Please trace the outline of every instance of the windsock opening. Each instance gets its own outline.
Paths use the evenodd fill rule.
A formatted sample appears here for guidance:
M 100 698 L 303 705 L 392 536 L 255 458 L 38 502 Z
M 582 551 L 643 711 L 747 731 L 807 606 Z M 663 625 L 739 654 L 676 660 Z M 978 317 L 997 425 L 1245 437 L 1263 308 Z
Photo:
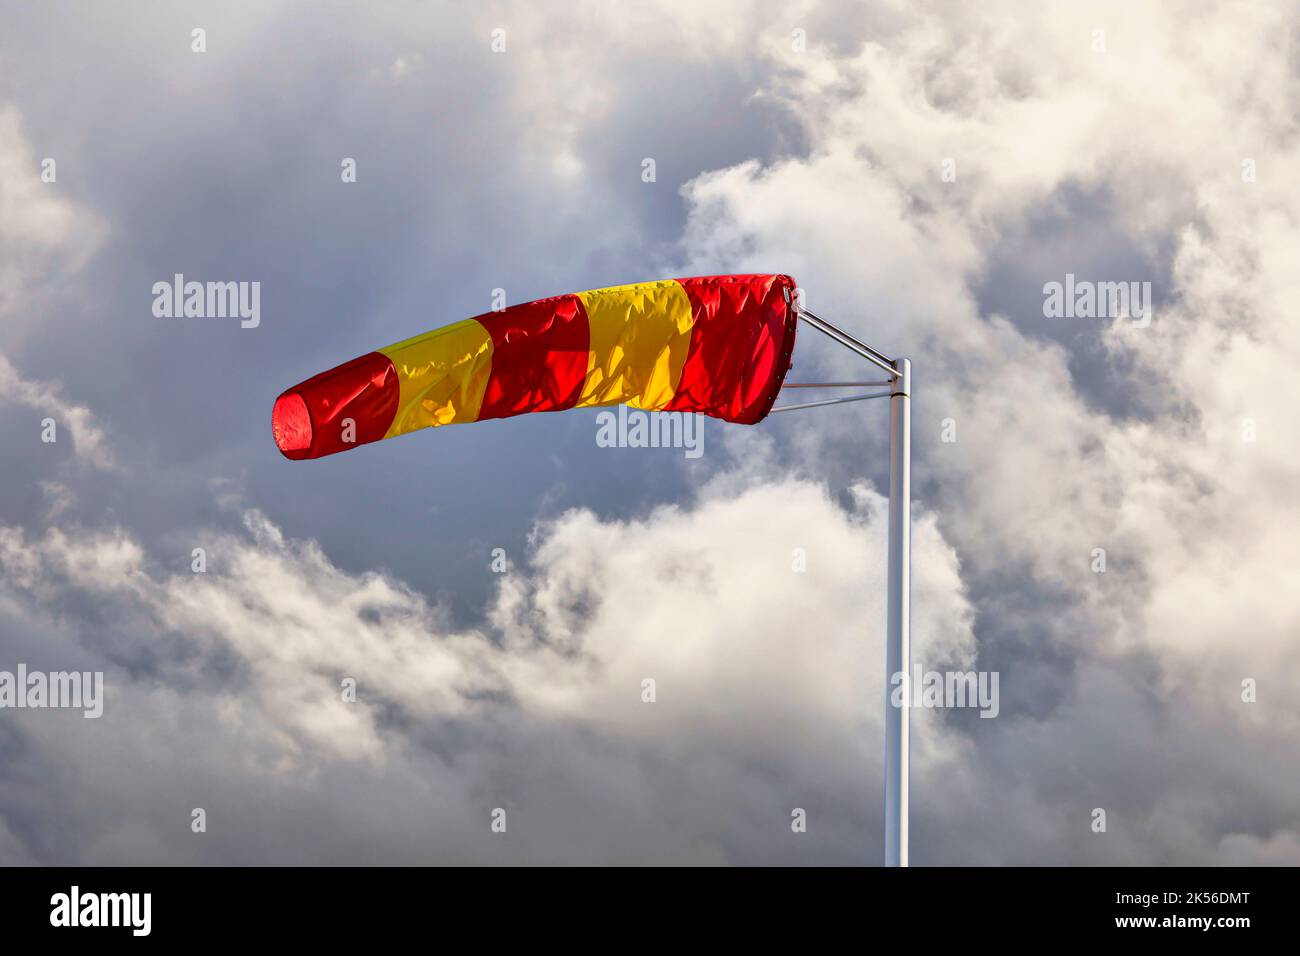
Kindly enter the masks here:
M 311 447 L 312 431 L 311 419 L 305 402 L 301 396 L 295 392 L 287 392 L 277 399 L 273 408 L 272 423 L 274 436 L 278 449 L 289 458 L 303 458 Z
M 274 405 L 272 416 L 273 432 L 278 448 L 288 458 L 296 460 L 315 458 L 384 438 L 393 421 L 398 406 L 399 386 L 392 361 L 382 353 L 372 352 L 306 380 L 282 393 Z

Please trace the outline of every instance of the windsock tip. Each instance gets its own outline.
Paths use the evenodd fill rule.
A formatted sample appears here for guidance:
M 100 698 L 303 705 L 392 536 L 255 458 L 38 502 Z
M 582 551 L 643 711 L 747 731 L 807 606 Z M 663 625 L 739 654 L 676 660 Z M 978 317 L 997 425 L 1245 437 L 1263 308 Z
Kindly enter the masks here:
M 312 439 L 312 422 L 306 403 L 300 394 L 294 391 L 288 391 L 278 397 L 273 408 L 272 419 L 273 434 L 277 446 L 284 456 L 291 459 L 298 460 L 308 457 L 311 449 Z

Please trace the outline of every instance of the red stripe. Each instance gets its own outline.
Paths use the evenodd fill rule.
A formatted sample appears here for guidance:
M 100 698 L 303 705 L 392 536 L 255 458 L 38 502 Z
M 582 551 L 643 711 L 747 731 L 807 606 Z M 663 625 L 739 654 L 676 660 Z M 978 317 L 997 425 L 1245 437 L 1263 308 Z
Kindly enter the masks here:
M 390 359 L 381 353 L 372 352 L 309 379 L 286 391 L 277 399 L 273 411 L 273 434 L 282 454 L 291 459 L 315 458 L 383 438 L 392 422 L 398 405 L 399 389 L 396 372 Z M 354 424 L 354 435 L 346 431 L 349 418 Z M 353 442 L 344 441 L 345 437 L 355 437 Z
M 590 335 L 587 315 L 577 295 L 566 295 L 526 303 L 476 317 L 492 336 L 493 348 L 491 372 L 478 416 L 479 420 L 505 417 L 532 412 L 554 411 L 572 408 L 578 399 L 587 372 Z
M 678 386 L 666 410 L 699 412 L 733 422 L 751 424 L 761 421 L 769 411 L 791 362 L 797 318 L 793 305 L 794 281 L 787 275 L 741 275 L 678 279 L 692 304 L 693 322 L 691 344 Z

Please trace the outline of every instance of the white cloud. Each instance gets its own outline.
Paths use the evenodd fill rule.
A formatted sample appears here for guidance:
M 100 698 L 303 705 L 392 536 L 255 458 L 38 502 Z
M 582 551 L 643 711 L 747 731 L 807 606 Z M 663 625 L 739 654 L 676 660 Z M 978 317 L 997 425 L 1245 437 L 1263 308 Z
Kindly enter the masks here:
M 882 690 L 883 500 L 865 488 L 857 489 L 854 510 L 846 512 L 813 483 L 786 481 L 750 489 L 738 497 L 708 491 L 691 509 L 663 509 L 634 522 L 602 521 L 588 511 L 572 511 L 537 529 L 534 550 L 502 582 L 486 631 L 458 631 L 426 600 L 384 574 L 345 574 L 311 542 L 291 541 L 257 512 L 245 513 L 245 534 L 208 533 L 208 573 L 167 572 L 153 565 L 125 532 L 52 529 L 38 538 L 3 528 L 4 603 L 37 622 L 48 606 L 90 597 L 140 630 L 118 635 L 129 658 L 179 637 L 182 647 L 162 673 L 136 676 L 112 667 L 109 719 L 136 722 L 166 688 L 190 685 L 184 698 L 167 693 L 170 707 L 220 714 L 221 749 L 250 734 L 260 742 L 243 769 L 253 786 L 280 773 L 317 775 L 340 761 L 404 767 L 425 729 L 462 721 L 492 729 L 498 744 L 515 751 L 536 734 L 576 735 L 539 767 L 528 760 L 504 765 L 520 777 L 514 807 L 539 812 L 541 777 L 559 776 L 575 791 L 590 789 L 611 800 L 645 760 L 673 764 L 679 775 L 671 802 L 692 805 L 690 827 L 712 839 L 733 829 L 738 840 L 754 822 L 743 815 L 727 824 L 707 809 L 710 788 L 730 789 L 745 766 L 759 763 L 810 797 L 808 776 L 835 792 L 855 792 L 867 770 L 878 777 Z M 969 606 L 961 592 L 956 558 L 924 515 L 916 530 L 918 654 L 931 664 L 969 663 L 973 648 Z M 464 754 L 462 768 L 434 771 L 456 789 L 484 786 L 504 770 L 485 741 Z M 926 719 L 918 719 L 917 749 L 934 775 L 951 756 Z M 166 832 L 134 833 L 136 852 L 170 859 Z M 537 859 L 571 852 L 534 833 Z M 357 679 L 358 702 L 340 700 L 340 679 Z M 641 681 L 657 681 L 657 703 L 642 702 Z M 793 570 L 793 548 L 807 550 L 807 572 Z M 43 735 L 50 757 L 67 747 L 55 734 Z M 221 660 L 223 680 L 197 679 Z M 769 807 L 778 833 L 789 810 Z M 579 849 L 583 858 L 602 858 L 592 844 Z M 81 640 L 93 647 L 102 637 L 83 633 Z
M 940 496 L 930 502 L 985 615 L 984 636 L 1028 633 L 1040 648 L 1111 667 L 1149 667 L 1160 707 L 1205 721 L 1220 738 L 1203 753 L 1203 777 L 1163 781 L 1172 792 L 1197 786 L 1232 764 L 1243 733 L 1266 752 L 1300 729 L 1300 608 L 1287 581 L 1300 561 L 1293 516 L 1300 512 L 1300 448 L 1291 438 L 1300 422 L 1300 327 L 1291 318 L 1300 290 L 1291 260 L 1300 244 L 1300 199 L 1284 171 L 1300 161 L 1290 115 L 1278 107 L 1298 92 L 1285 6 L 1164 8 L 933 4 L 913 8 L 897 31 L 841 60 L 778 53 L 793 78 L 776 89 L 806 126 L 811 155 L 763 167 L 753 163 L 701 176 L 685 190 L 692 207 L 686 247 L 690 271 L 793 268 L 816 309 L 845 322 L 879 347 L 908 351 L 915 364 L 918 472 Z M 1041 317 L 980 315 L 975 289 L 1000 241 L 1052 207 L 1064 190 L 1086 190 L 1143 249 L 1173 249 L 1171 275 L 1106 275 L 1113 280 L 1155 279 L 1162 292 L 1151 328 L 1097 327 L 1120 380 L 1151 412 L 1144 418 L 1116 419 L 1093 406 Z M 1039 730 L 1063 749 L 1110 736 L 1101 695 L 1065 721 L 1049 713 Z M 1213 842 L 1154 850 L 1169 819 L 1150 812 L 1148 850 L 1216 860 Z M 1234 841 L 1232 859 L 1258 846 L 1261 858 L 1277 859 L 1293 843 L 1287 838 Z M 1190 830 L 1234 825 L 1188 805 L 1169 812 Z M 1011 585 L 1069 608 L 1051 614 L 1042 599 L 1018 608 L 999 594 Z M 813 453 L 833 456 L 848 434 L 831 423 Z M 1046 765 L 1025 795 L 1051 814 Z M 1268 702 L 1242 703 L 1244 677 L 1268 687 Z M 957 445 L 934 441 L 942 417 L 958 421 Z M 1111 566 L 1104 577 L 1089 568 L 1092 548 L 1107 548 Z M 1242 158 L 1255 157 L 1268 174 L 1243 182 Z M 1248 774 L 1234 785 L 1237 796 L 1271 784 Z M 1106 53 L 1089 48 L 1095 24 L 1107 25 Z M 945 183 L 939 173 L 943 158 L 955 157 L 959 179 Z M 1118 773 L 1111 781 L 1112 800 L 1137 782 Z M 1153 731 L 1148 745 L 1157 752 L 1170 745 Z
M 98 217 L 66 196 L 63 181 L 42 182 L 43 160 L 54 159 L 56 177 L 58 156 L 39 155 L 27 139 L 18 109 L 8 103 L 0 103 L 0 316 L 4 316 L 6 326 L 20 323 L 29 297 L 56 266 L 73 272 L 82 266 L 104 234 L 105 226 Z
M 0 401 L 16 404 L 35 411 L 40 416 L 33 418 L 29 432 L 29 439 L 33 448 L 40 444 L 42 431 L 41 420 L 51 418 L 55 424 L 55 440 L 58 441 L 59 429 L 67 429 L 71 436 L 75 452 L 78 457 L 97 468 L 114 468 L 114 460 L 107 438 L 91 409 L 64 398 L 62 384 L 51 381 L 35 381 L 22 378 L 4 355 L 0 354 Z
M 1225 687 L 1266 668 L 1280 696 L 1269 717 L 1300 728 L 1300 679 L 1293 639 L 1300 612 L 1282 580 L 1300 555 L 1285 515 L 1296 513 L 1300 452 L 1291 440 L 1300 414 L 1300 333 L 1289 315 L 1300 291 L 1286 255 L 1300 244 L 1300 203 L 1285 174 L 1242 183 L 1240 157 L 1257 152 L 1277 171 L 1300 159 L 1287 117 L 1276 105 L 1298 82 L 1287 69 L 1283 6 L 1255 5 L 1244 18 L 1234 8 L 1203 6 L 1190 16 L 1122 6 L 1083 11 L 938 4 L 942 17 L 918 10 L 894 36 L 834 62 L 781 53 L 795 80 L 777 88 L 806 124 L 812 156 L 763 168 L 753 163 L 702 176 L 686 190 L 693 212 L 686 240 L 692 268 L 762 268 L 792 261 L 813 302 L 885 347 L 907 347 L 914 357 L 919 409 L 958 419 L 959 443 L 947 449 L 928 440 L 932 421 L 918 420 L 920 469 L 943 482 L 942 526 L 969 560 L 987 565 L 1024 561 L 1037 585 L 1064 589 L 1087 610 L 1095 629 L 1070 639 L 1105 649 L 1154 651 L 1171 680 L 1187 681 L 1227 718 L 1244 712 Z M 1149 244 L 1174 243 L 1172 282 L 1149 330 L 1117 324 L 1104 335 L 1114 358 L 1131 364 L 1125 385 L 1160 402 L 1152 420 L 1116 420 L 1090 406 L 1070 372 L 1068 352 L 1027 329 L 978 313 L 973 287 L 1001 233 L 1029 219 L 1060 189 L 1103 190 L 1123 227 Z M 1102 588 L 1089 569 L 1089 553 L 1100 545 L 1122 564 Z M 1093 22 L 1110 24 L 1104 55 L 1089 47 Z M 941 181 L 941 159 L 957 158 L 958 182 Z M 1251 621 L 1252 641 L 1236 643 L 1234 621 Z M 1257 443 L 1241 441 L 1247 417 L 1260 429 Z M 1241 81 L 1241 62 L 1258 65 Z
M 20 115 L 12 105 L 0 104 L 0 328 L 4 329 L 6 341 L 20 339 L 28 332 L 24 320 L 33 313 L 30 300 L 53 285 L 51 274 L 60 268 L 73 272 L 81 268 L 102 237 L 105 228 L 97 216 L 63 195 L 58 181 L 42 182 L 42 158 L 38 158 L 24 133 Z M 63 398 L 60 383 L 24 379 L 4 354 L 0 353 L 0 402 L 18 403 L 55 419 L 57 426 L 70 429 L 77 455 L 97 467 L 111 467 L 112 459 L 104 435 L 89 408 Z M 30 432 L 33 444 L 39 440 L 38 419 Z

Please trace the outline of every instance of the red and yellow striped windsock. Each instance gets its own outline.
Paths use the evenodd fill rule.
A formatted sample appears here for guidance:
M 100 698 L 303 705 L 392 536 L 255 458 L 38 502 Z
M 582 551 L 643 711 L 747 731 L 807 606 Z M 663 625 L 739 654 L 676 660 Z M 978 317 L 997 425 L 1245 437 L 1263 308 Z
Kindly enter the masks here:
M 352 360 L 286 390 L 275 402 L 272 419 L 275 442 L 288 459 L 311 459 L 427 427 L 574 408 L 625 404 L 642 410 L 702 413 L 731 422 L 754 424 L 767 415 L 790 365 L 797 325 L 793 279 L 783 274 L 713 276 L 639 283 L 533 301 L 436 329 Z

